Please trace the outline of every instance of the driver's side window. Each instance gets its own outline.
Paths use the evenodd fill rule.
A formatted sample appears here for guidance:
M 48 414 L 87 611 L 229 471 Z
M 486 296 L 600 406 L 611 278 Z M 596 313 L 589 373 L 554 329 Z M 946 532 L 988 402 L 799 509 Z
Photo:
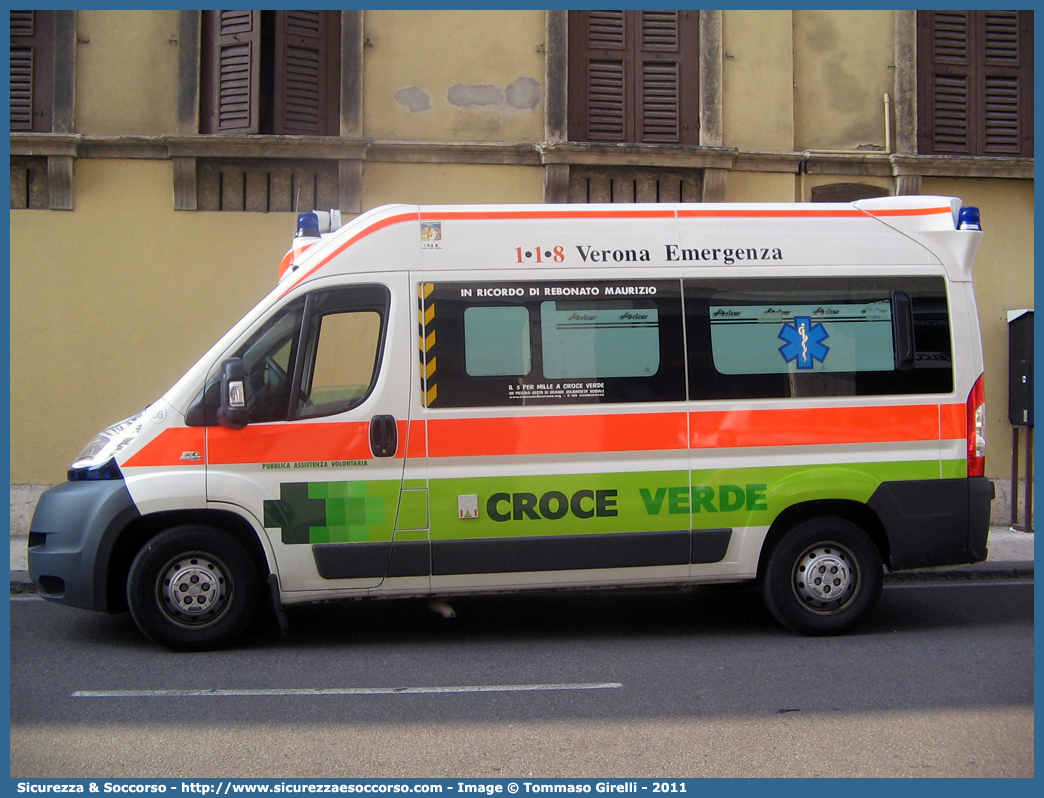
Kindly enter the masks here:
M 242 358 L 246 375 L 246 400 L 250 423 L 279 421 L 319 417 L 341 412 L 359 404 L 368 396 L 376 377 L 383 341 L 389 296 L 384 286 L 354 286 L 349 288 L 321 290 L 293 302 L 271 318 L 236 354 Z
M 342 406 L 349 407 L 359 403 L 368 393 L 373 378 L 380 341 L 382 321 L 380 314 L 372 310 L 360 310 L 330 313 L 319 318 L 314 363 L 311 373 L 305 374 L 299 399 L 299 417 L 311 417 L 335 412 Z

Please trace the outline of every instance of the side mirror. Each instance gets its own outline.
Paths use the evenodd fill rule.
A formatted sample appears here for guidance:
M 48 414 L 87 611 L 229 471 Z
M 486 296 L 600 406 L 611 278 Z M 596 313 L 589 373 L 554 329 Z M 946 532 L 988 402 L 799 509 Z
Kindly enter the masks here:
M 231 358 L 222 363 L 222 374 L 220 386 L 220 404 L 217 411 L 217 420 L 224 427 L 236 430 L 244 428 L 248 424 L 249 417 L 246 405 L 246 374 L 244 364 L 240 358 Z

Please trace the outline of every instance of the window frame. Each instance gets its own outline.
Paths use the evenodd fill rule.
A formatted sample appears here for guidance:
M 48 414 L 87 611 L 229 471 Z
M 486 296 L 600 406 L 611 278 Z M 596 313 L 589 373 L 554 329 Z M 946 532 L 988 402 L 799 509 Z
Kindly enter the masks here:
M 214 135 L 297 135 L 340 136 L 341 72 L 341 23 L 339 11 L 204 10 L 200 13 L 199 132 Z M 316 101 L 313 107 L 295 109 L 291 100 L 293 82 L 286 79 L 292 68 L 300 77 L 315 81 Z M 314 74 L 298 59 L 290 58 L 294 48 L 314 54 Z M 302 32 L 307 14 L 315 13 L 316 36 L 304 36 Z M 222 86 L 222 75 L 228 75 L 227 86 L 237 91 L 242 102 L 233 104 L 225 102 L 229 89 Z M 315 126 L 306 125 L 301 119 L 303 110 L 314 114 Z M 302 15 L 296 30 L 292 29 L 295 15 Z
M 290 408 L 297 408 L 290 413 L 291 420 L 312 419 L 344 412 L 363 403 L 373 391 L 380 364 L 380 356 L 386 328 L 387 313 L 370 306 L 336 308 L 324 313 L 305 313 L 308 333 L 300 371 L 295 370 L 293 388 L 290 399 Z M 366 389 L 362 394 L 343 399 L 337 399 L 315 404 L 302 404 L 301 396 L 307 393 L 310 400 L 317 389 L 334 387 L 324 384 L 317 386 L 315 382 L 321 360 L 329 349 L 324 343 L 324 327 L 328 318 L 350 314 L 374 314 L 377 318 L 377 336 L 373 349 Z M 367 349 L 368 356 L 372 353 Z
M 387 286 L 380 284 L 365 284 L 318 289 L 306 295 L 299 335 L 301 339 L 297 347 L 288 406 L 288 421 L 310 420 L 343 413 L 361 405 L 372 395 L 380 375 L 388 332 L 391 294 Z M 370 381 L 366 391 L 360 396 L 338 402 L 328 402 L 310 409 L 302 405 L 305 379 L 313 379 L 322 327 L 322 319 L 336 312 L 377 312 L 380 319 L 380 325 Z M 331 307 L 325 308 L 320 305 L 328 299 Z
M 698 11 L 678 10 L 677 37 L 675 50 L 669 43 L 652 41 L 643 47 L 646 14 L 665 13 L 649 10 L 585 11 L 568 11 L 568 140 L 577 142 L 622 144 L 700 145 L 701 113 L 700 73 L 701 69 L 700 15 Z M 592 94 L 589 90 L 592 78 L 591 63 L 600 62 L 619 77 L 620 136 L 593 133 Z M 677 86 L 673 95 L 677 116 L 677 137 L 644 130 L 646 120 L 653 126 L 656 119 L 665 119 L 666 110 L 645 112 L 645 101 L 667 91 L 666 71 L 672 63 L 677 65 Z M 600 42 L 592 42 L 591 30 L 603 28 L 598 22 L 592 23 L 592 14 L 620 15 L 619 42 L 610 42 L 608 35 Z M 657 70 L 661 74 L 660 91 L 650 88 L 646 93 L 644 75 L 646 66 Z M 606 91 L 611 91 L 612 75 L 605 71 L 602 83 Z M 649 74 L 651 82 L 660 79 Z M 607 105 L 616 105 L 607 99 Z
M 843 397 L 856 398 L 921 394 L 952 394 L 955 383 L 952 355 L 954 343 L 947 283 L 943 277 L 935 275 L 814 278 L 810 277 L 748 278 L 684 278 L 684 289 L 689 401 L 735 400 L 819 400 Z M 866 295 L 873 292 L 882 299 L 891 297 L 897 292 L 908 295 L 913 302 L 914 364 L 908 368 L 898 364 L 890 371 L 865 371 L 831 372 L 813 368 L 803 372 L 795 367 L 788 372 L 724 374 L 715 370 L 711 337 L 710 308 L 715 305 L 758 304 L 825 304 L 831 297 L 856 299 L 850 292 Z M 946 312 L 946 353 L 949 357 L 949 366 L 944 369 L 930 366 L 924 357 L 917 363 L 917 329 L 933 311 L 930 305 L 941 301 Z M 840 384 L 847 379 L 853 391 L 829 390 L 829 386 Z M 730 295 L 729 299 L 715 299 L 718 295 Z M 928 355 L 930 351 L 922 348 L 921 354 Z M 897 344 L 893 335 L 893 354 Z
M 231 358 L 243 358 L 247 353 L 272 334 L 272 330 L 289 314 L 297 316 L 288 335 L 278 335 L 273 342 L 277 349 L 258 353 L 257 363 L 265 363 L 271 353 L 290 343 L 289 368 L 284 377 L 290 387 L 280 409 L 261 415 L 251 414 L 248 424 L 305 422 L 346 412 L 364 404 L 372 395 L 381 377 L 387 344 L 391 304 L 391 292 L 388 286 L 378 283 L 320 288 L 292 299 L 273 309 L 248 332 L 214 367 L 204 388 L 193 402 L 186 414 L 186 425 L 191 426 L 219 426 L 216 411 L 219 404 L 222 376 L 222 364 Z M 314 372 L 314 362 L 321 325 L 312 323 L 338 312 L 376 312 L 380 318 L 380 327 L 369 386 L 364 394 L 341 402 L 329 402 L 317 407 L 314 412 L 302 412 L 301 397 L 304 380 Z M 247 368 L 247 382 L 261 373 Z M 247 385 L 247 402 L 249 407 L 253 386 Z M 323 301 L 328 301 L 329 308 L 322 307 Z
M 602 279 L 515 280 L 500 282 L 474 281 L 450 281 L 433 283 L 432 293 L 425 296 L 425 307 L 435 307 L 434 314 L 420 325 L 421 342 L 434 333 L 435 347 L 421 351 L 422 394 L 431 397 L 425 405 L 431 409 L 456 408 L 515 408 L 526 406 L 681 402 L 685 400 L 684 336 L 680 282 L 675 278 L 631 278 L 609 277 Z M 570 377 L 547 377 L 543 372 L 545 339 L 540 306 L 551 300 L 570 303 L 624 301 L 654 305 L 657 311 L 658 369 L 648 376 Z M 469 307 L 525 307 L 529 318 L 530 370 L 526 375 L 472 375 L 467 372 L 464 316 Z M 656 288 L 655 294 L 609 295 L 604 292 L 608 286 L 624 288 Z M 597 287 L 601 293 L 577 293 L 577 289 L 589 289 Z

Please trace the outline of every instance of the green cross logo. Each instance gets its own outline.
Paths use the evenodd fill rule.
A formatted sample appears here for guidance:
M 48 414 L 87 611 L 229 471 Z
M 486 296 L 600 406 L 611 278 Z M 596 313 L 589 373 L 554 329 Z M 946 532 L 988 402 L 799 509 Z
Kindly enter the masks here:
M 385 497 L 368 495 L 368 482 L 354 482 L 283 483 L 280 487 L 280 500 L 264 500 L 264 527 L 281 529 L 281 539 L 284 544 L 308 544 L 371 541 L 371 527 L 385 525 Z

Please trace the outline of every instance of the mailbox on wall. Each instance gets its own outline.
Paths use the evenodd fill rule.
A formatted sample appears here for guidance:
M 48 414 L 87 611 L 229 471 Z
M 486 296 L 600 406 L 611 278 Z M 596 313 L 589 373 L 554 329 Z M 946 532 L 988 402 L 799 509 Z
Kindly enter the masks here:
M 1014 426 L 1033 426 L 1033 308 L 1008 311 L 1009 335 L 1009 421 Z

